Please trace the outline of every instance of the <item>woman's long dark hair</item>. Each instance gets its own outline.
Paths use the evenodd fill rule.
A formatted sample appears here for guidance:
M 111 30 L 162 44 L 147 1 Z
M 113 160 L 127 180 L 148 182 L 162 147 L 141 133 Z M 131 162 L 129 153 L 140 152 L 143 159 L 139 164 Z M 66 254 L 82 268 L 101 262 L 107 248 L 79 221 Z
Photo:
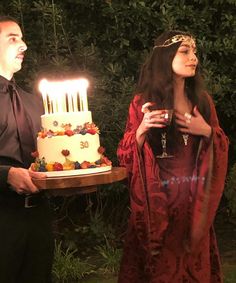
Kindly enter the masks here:
M 136 91 L 136 93 L 141 95 L 145 102 L 155 102 L 157 109 L 169 109 L 174 107 L 173 79 L 172 62 L 181 43 L 181 41 L 172 44 L 166 47 L 156 47 L 162 45 L 165 41 L 178 34 L 189 36 L 192 34 L 180 31 L 174 30 L 162 33 L 155 41 L 154 47 L 146 61 L 143 65 L 141 69 Z M 191 102 L 193 106 L 196 106 L 206 121 L 209 121 L 210 112 L 207 98 L 204 90 L 202 77 L 199 71 L 199 63 L 196 69 L 195 76 L 191 77 L 185 79 L 185 91 L 188 98 Z M 149 134 L 150 139 L 155 134 L 155 130 L 151 130 Z M 172 135 L 176 135 L 176 128 L 172 126 Z

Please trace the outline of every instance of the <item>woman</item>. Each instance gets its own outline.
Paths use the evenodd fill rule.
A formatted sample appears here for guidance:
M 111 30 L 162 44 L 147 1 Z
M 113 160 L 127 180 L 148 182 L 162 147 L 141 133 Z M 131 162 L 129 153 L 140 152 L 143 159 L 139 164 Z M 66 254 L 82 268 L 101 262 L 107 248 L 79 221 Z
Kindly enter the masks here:
M 142 67 L 136 95 L 130 105 L 129 114 L 125 134 L 118 147 L 118 155 L 121 165 L 128 169 L 131 206 L 131 213 L 119 278 L 119 283 L 188 283 L 192 282 L 205 283 L 211 283 L 222 282 L 220 263 L 214 231 L 212 226 L 218 205 L 222 194 L 227 167 L 228 140 L 219 125 L 213 101 L 203 88 L 199 71 L 195 40 L 190 34 L 178 31 L 170 31 L 164 33 L 156 39 L 155 45 L 147 61 Z M 171 115 L 166 109 L 174 110 L 171 126 L 167 125 Z

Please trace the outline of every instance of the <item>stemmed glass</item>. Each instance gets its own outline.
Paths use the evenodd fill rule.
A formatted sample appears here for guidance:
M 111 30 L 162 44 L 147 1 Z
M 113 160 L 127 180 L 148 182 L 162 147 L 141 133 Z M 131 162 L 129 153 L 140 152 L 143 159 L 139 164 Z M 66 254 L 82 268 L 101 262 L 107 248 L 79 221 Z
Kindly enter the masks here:
M 155 157 L 160 158 L 170 158 L 174 156 L 167 153 L 167 135 L 168 127 L 170 126 L 172 119 L 173 113 L 173 109 L 165 109 L 164 111 L 163 109 L 163 114 L 161 114 L 161 118 L 163 118 L 165 119 L 164 124 L 166 125 L 165 129 L 161 134 L 162 155 L 158 155 Z

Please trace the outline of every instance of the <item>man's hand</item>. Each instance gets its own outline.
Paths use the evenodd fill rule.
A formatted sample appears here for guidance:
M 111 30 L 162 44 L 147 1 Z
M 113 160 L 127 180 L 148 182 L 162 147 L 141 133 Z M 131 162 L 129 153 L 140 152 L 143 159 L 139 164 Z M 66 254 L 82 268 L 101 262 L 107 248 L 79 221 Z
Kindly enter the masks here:
M 8 174 L 8 184 L 10 184 L 15 191 L 19 194 L 27 194 L 38 193 L 39 189 L 34 185 L 31 179 L 32 177 L 37 179 L 41 179 L 46 178 L 46 175 L 43 173 L 30 171 L 30 170 L 22 168 L 11 167 Z

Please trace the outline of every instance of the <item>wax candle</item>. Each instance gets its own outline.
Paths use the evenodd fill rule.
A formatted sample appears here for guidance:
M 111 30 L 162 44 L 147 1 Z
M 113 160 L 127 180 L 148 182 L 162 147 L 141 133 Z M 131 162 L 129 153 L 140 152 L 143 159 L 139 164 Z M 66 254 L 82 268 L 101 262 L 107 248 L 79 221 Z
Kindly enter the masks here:
M 58 112 L 57 102 L 56 93 L 55 95 L 56 84 L 55 82 L 51 82 L 48 87 L 49 100 L 50 100 L 52 108 L 52 113 L 54 113 Z
M 88 111 L 87 93 L 88 83 L 89 82 L 85 79 L 79 79 L 78 82 L 78 89 L 82 104 L 82 108 L 81 111 Z
M 79 80 L 77 80 L 77 85 L 78 83 L 77 88 L 77 93 L 79 93 L 79 97 L 80 111 L 84 111 L 83 106 L 83 101 L 82 96 L 79 91 Z
M 79 111 L 78 106 L 78 93 L 79 95 L 80 111 L 88 111 L 87 91 L 88 85 L 88 81 L 85 79 L 70 80 L 54 82 L 49 82 L 44 78 L 39 84 L 39 89 L 42 94 L 44 108 L 45 114 L 50 114 L 60 112 L 75 112 Z
M 46 79 L 42 79 L 39 84 L 39 90 L 42 94 L 43 101 L 44 111 L 45 114 L 48 114 L 49 110 L 48 108 L 47 95 L 47 89 L 48 81 Z
M 65 84 L 64 81 L 61 85 L 61 92 L 62 90 L 61 95 L 62 111 L 65 112 L 67 112 L 66 99 L 66 95 L 67 93 Z
M 67 95 L 68 111 L 68 112 L 72 112 L 73 110 L 72 94 L 71 91 L 71 85 L 70 81 L 66 81 L 64 82 L 65 84 Z
M 77 89 L 76 80 L 71 80 L 70 83 L 70 87 L 71 85 L 70 91 L 72 96 L 73 106 L 73 111 L 76 112 L 78 111 L 78 104 Z

